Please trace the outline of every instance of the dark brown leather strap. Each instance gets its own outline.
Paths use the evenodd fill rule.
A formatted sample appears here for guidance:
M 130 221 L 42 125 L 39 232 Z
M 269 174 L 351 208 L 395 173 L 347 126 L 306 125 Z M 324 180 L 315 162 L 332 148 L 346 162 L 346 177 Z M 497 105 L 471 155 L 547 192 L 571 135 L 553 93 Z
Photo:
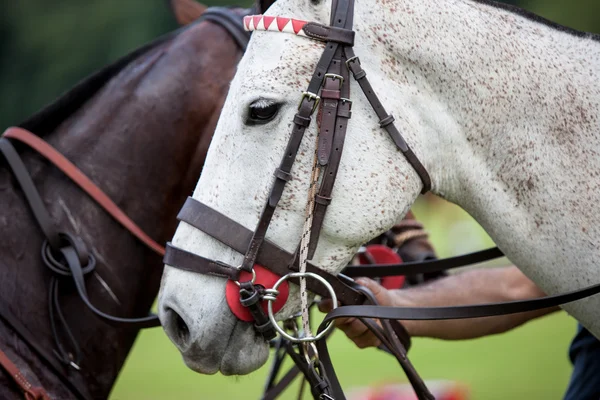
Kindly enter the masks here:
M 334 134 L 336 131 L 336 121 L 338 105 L 341 95 L 341 87 L 343 84 L 343 79 L 341 75 L 341 58 L 334 58 L 325 77 L 321 94 L 321 104 L 317 154 L 319 163 L 322 167 L 328 165 L 332 151 Z M 337 50 L 336 55 L 341 55 L 341 49 Z
M 279 170 L 289 175 L 295 161 L 298 150 L 311 116 L 315 110 L 318 101 L 317 96 L 325 75 L 339 46 L 338 43 L 328 42 L 318 62 L 307 89 L 301 100 L 298 113 L 294 119 L 291 136 L 288 142 L 284 155 L 280 164 Z M 248 248 L 244 253 L 244 258 L 241 268 L 249 272 L 255 263 L 276 207 L 281 197 L 287 181 L 276 177 L 270 193 L 269 198 L 264 207 Z M 348 0 L 342 0 L 338 5 L 335 15 L 333 26 L 341 28 L 345 25 L 348 14 Z
M 186 201 L 177 218 L 191 225 L 242 254 L 247 247 L 252 237 L 252 232 L 248 229 L 217 211 L 190 197 Z M 257 256 L 257 262 L 280 276 L 297 271 L 292 264 L 294 256 L 271 242 L 265 240 Z M 365 300 L 364 296 L 349 287 L 338 278 L 309 263 L 306 271 L 320 275 L 330 283 L 334 289 L 339 300 L 344 304 L 362 304 Z M 167 264 L 173 267 L 199 272 L 203 271 L 205 261 L 200 260 L 185 264 Z M 329 297 L 328 291 L 318 282 L 314 280 L 307 280 L 307 289 L 324 297 Z M 289 279 L 298 285 L 298 279 Z M 191 254 L 190 258 L 199 257 Z
M 327 208 L 331 201 L 332 192 L 341 160 L 348 122 L 351 117 L 351 107 L 352 103 L 349 99 L 350 95 L 350 86 L 348 69 L 344 65 L 340 72 L 343 82 L 341 89 L 341 99 L 337 103 L 337 108 L 336 118 L 334 123 L 335 129 L 329 162 L 324 172 L 321 185 L 316 198 L 314 209 L 308 255 L 308 260 L 312 259 L 316 250 Z M 341 54 L 341 62 L 345 62 L 345 56 Z
M 347 59 L 347 65 L 377 115 L 380 120 L 380 126 L 386 130 L 398 148 L 418 174 L 423 184 L 422 195 L 431 189 L 431 179 L 426 169 L 408 145 L 398 130 L 393 122 L 394 120 L 392 116 L 388 114 L 366 77 L 366 73 L 363 69 L 358 58 L 351 47 L 345 47 L 344 49 Z
M 327 314 L 322 324 L 337 318 L 346 317 L 352 317 L 403 320 L 441 320 L 454 319 L 477 318 L 512 314 L 532 311 L 554 307 L 575 301 L 600 293 L 600 283 L 582 289 L 558 295 L 548 296 L 530 300 L 474 305 L 443 307 L 393 307 L 365 305 L 361 306 L 341 306 Z
M 495 247 L 480 251 L 448 258 L 396 264 L 374 264 L 366 265 L 348 266 L 343 270 L 343 274 L 350 277 L 379 277 L 415 274 L 437 272 L 479 263 L 487 261 L 504 256 L 503 252 L 499 248 Z
M 0 152 L 8 164 L 21 188 L 28 202 L 36 220 L 42 231 L 53 249 L 57 250 L 60 246 L 61 241 L 56 227 L 52 221 L 34 184 L 22 160 L 14 147 L 8 139 L 4 137 L 0 137 Z
M 329 26 L 313 22 L 307 22 L 302 29 L 307 36 L 313 39 L 326 42 L 333 42 L 348 46 L 354 46 L 355 31 L 349 30 L 333 26 Z
M 12 127 L 5 131 L 2 137 L 17 140 L 29 146 L 49 161 L 66 175 L 83 190 L 120 224 L 152 250 L 160 255 L 164 255 L 164 248 L 152 239 L 136 224 L 99 188 L 80 170 L 55 149 L 43 140 L 32 133 L 21 128 Z M 23 168 L 12 168 L 16 175 L 27 169 Z M 40 208 L 35 206 L 35 201 L 32 205 L 32 209 L 35 214 Z M 29 185 L 25 185 L 21 184 L 22 189 L 26 192 Z M 36 216 L 37 221 L 41 224 L 43 220 Z M 41 227 L 46 232 L 47 228 Z M 52 238 L 46 235 L 50 240 Z
M 23 392 L 26 400 L 51 400 L 47 392 L 41 387 L 36 387 L 31 384 L 12 361 L 8 357 L 1 349 L 0 351 L 0 365 L 8 374 L 20 388 Z
M 236 281 L 239 280 L 240 270 L 232 267 L 224 263 L 208 259 L 173 246 L 169 241 L 166 246 L 166 252 L 163 261 L 165 264 L 172 265 L 176 265 L 180 269 L 188 271 L 216 276 Z

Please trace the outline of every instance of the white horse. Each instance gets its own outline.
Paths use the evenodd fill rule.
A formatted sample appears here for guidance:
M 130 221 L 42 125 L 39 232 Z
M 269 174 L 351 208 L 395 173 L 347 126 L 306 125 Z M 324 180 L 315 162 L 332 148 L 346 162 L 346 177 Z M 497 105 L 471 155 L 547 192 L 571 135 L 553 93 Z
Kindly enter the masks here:
M 380 100 L 396 119 L 397 126 L 431 175 L 434 193 L 462 207 L 479 222 L 513 263 L 550 295 L 600 282 L 600 73 L 600 39 L 594 35 L 575 32 L 520 11 L 483 0 L 356 0 L 354 16 L 355 49 Z M 233 81 L 194 197 L 254 231 L 290 133 L 291 120 L 323 49 L 322 43 L 285 33 L 255 32 Z M 332 273 L 340 271 L 354 255 L 358 246 L 384 231 L 407 212 L 423 187 L 420 179 L 383 130 L 358 85 L 352 81 L 353 110 L 337 180 L 313 263 Z M 224 297 L 225 280 L 166 267 L 159 299 L 160 316 L 166 332 L 179 349 L 189 367 L 201 373 L 246 374 L 260 367 L 268 357 L 268 347 L 248 323 L 241 322 L 231 314 Z M 300 241 L 317 127 L 313 122 L 305 136 L 282 199 L 266 237 L 291 253 Z M 191 252 L 237 266 L 242 256 L 182 222 L 172 243 Z M 329 23 L 330 0 L 279 0 L 265 14 Z M 563 307 L 600 338 L 600 295 Z M 291 293 L 287 305 L 277 316 L 284 317 L 300 309 L 296 294 Z

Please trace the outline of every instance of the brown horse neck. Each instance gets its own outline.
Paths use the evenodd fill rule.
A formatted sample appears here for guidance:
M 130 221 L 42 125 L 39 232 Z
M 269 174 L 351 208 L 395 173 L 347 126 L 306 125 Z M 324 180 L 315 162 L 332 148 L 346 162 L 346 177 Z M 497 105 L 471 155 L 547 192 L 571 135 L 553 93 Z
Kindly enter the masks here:
M 98 93 L 45 139 L 65 155 L 97 184 L 139 225 L 161 245 L 173 234 L 176 224 L 176 214 L 198 178 L 225 94 L 241 52 L 223 29 L 212 23 L 204 22 L 191 27 L 172 40 L 163 43 L 129 64 Z M 105 312 L 122 317 L 145 316 L 154 301 L 162 272 L 162 260 L 128 233 L 59 172 L 31 152 L 25 151 L 24 160 L 54 220 L 61 230 L 80 236 L 98 261 L 96 271 L 86 278 L 87 288 L 92 303 Z M 19 189 L 12 181 L 8 172 L 3 167 L 0 171 L 0 190 L 3 205 L 0 220 L 2 228 L 0 271 L 0 298 L 34 335 L 38 344 L 50 354 L 55 347 L 50 330 L 47 300 L 49 273 L 41 263 L 39 255 L 43 238 Z M 76 295 L 71 284 L 65 282 L 61 287 L 61 302 L 67 321 L 83 351 L 82 372 L 66 369 L 68 375 L 82 384 L 94 398 L 106 398 L 137 334 L 133 329 L 115 328 L 99 320 L 87 310 Z M 18 365 L 31 373 L 30 379 L 63 398 L 67 396 L 57 379 L 32 352 L 26 351 L 21 354 L 14 350 Z M 4 338 L 15 344 L 17 338 L 6 326 L 0 323 L 0 330 L 5 330 L 6 335 L 0 335 L 0 347 L 10 349 Z M 11 387 L 0 387 L 0 398 L 7 389 L 10 397 L 15 395 Z M 19 349 L 28 347 L 20 342 Z

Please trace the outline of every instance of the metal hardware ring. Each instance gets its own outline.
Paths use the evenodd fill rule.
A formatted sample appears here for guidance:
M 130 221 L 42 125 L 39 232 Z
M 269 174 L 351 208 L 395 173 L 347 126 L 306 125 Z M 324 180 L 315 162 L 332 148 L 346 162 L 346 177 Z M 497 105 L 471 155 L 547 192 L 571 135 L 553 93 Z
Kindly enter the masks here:
M 255 271 L 254 268 L 252 268 L 251 273 L 252 273 L 252 277 L 250 281 L 249 282 L 253 284 L 255 281 L 257 276 Z M 233 282 L 239 287 L 241 286 L 240 282 L 235 280 Z M 249 281 L 245 281 L 244 283 L 248 282 Z
M 272 303 L 274 299 L 270 298 L 265 298 L 268 302 L 268 316 L 273 326 L 278 333 L 285 338 L 295 343 L 314 342 L 319 340 L 325 336 L 334 326 L 332 323 L 334 321 L 329 321 L 324 330 L 315 336 L 304 337 L 302 338 L 293 337 L 283 330 L 277 323 L 274 316 Z M 308 272 L 304 273 L 297 272 L 299 273 L 291 273 L 283 276 L 275 283 L 272 289 L 275 290 L 285 281 L 291 278 L 295 278 L 308 277 L 316 279 L 322 283 L 330 293 L 333 304 L 333 309 L 337 308 L 337 298 L 333 287 L 323 278 L 317 274 Z

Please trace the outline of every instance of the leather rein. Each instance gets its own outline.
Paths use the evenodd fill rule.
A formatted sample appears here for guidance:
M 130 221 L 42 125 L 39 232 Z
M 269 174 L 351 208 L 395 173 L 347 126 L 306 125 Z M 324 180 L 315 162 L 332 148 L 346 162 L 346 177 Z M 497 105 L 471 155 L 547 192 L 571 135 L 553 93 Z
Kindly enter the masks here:
M 302 273 L 298 255 L 303 250 L 300 245 L 292 255 L 265 238 L 270 222 L 287 183 L 292 177 L 291 172 L 301 141 L 315 111 L 319 110 L 317 147 L 314 162 L 324 169 L 320 188 L 308 202 L 314 201 L 308 249 L 309 260 L 314 254 L 341 158 L 347 125 L 351 117 L 350 72 L 379 118 L 379 123 L 422 181 L 422 194 L 430 190 L 432 182 L 427 171 L 395 126 L 393 116 L 387 113 L 369 82 L 358 58 L 353 51 L 355 33 L 353 29 L 354 0 L 333 0 L 330 25 L 288 18 L 258 15 L 244 17 L 245 29 L 289 33 L 326 43 L 323 52 L 293 119 L 291 136 L 280 164 L 275 171 L 270 193 L 254 232 L 208 206 L 192 198 L 188 198 L 177 218 L 199 230 L 245 256 L 240 266 L 233 266 L 192 253 L 168 243 L 164 261 L 169 266 L 197 273 L 218 276 L 236 282 L 239 287 L 239 300 L 252 314 L 256 331 L 269 341 L 279 332 L 286 340 L 278 341 L 274 366 L 280 365 L 284 353 L 289 354 L 297 365 L 277 383 L 271 378 L 264 398 L 275 398 L 300 370 L 309 382 L 314 399 L 345 399 L 328 352 L 326 341 L 333 320 L 342 317 L 357 317 L 384 343 L 384 349 L 394 355 L 405 372 L 419 399 L 434 398 L 406 356 L 408 335 L 397 320 L 420 320 L 474 318 L 524 312 L 561 305 L 600 293 L 600 284 L 564 294 L 523 301 L 451 307 L 384 307 L 377 305 L 375 298 L 367 289 L 356 284 L 351 277 L 361 276 L 373 277 L 436 272 L 494 259 L 503 256 L 502 250 L 494 248 L 448 259 L 390 265 L 349 266 L 340 274 L 335 276 L 307 262 Z M 292 336 L 276 324 L 272 304 L 279 294 L 278 287 L 288 280 L 297 284 L 304 279 L 307 290 L 326 298 L 337 299 L 342 305 L 326 315 L 315 336 Z M 271 288 L 266 288 L 256 280 L 256 271 L 263 267 L 281 277 Z M 284 321 L 284 328 L 297 332 L 294 322 Z
M 76 370 L 80 370 L 81 351 L 71 332 L 60 308 L 59 299 L 59 277 L 69 276 L 73 278 L 77 292 L 84 303 L 96 316 L 111 324 L 119 326 L 125 325 L 139 329 L 161 326 L 157 316 L 151 313 L 147 317 L 135 318 L 122 318 L 109 315 L 96 308 L 90 301 L 87 295 L 84 276 L 94 270 L 95 258 L 87 248 L 82 239 L 69 233 L 59 231 L 54 224 L 46 207 L 22 159 L 12 142 L 17 141 L 25 145 L 46 159 L 68 177 L 113 218 L 147 247 L 160 256 L 164 256 L 166 250 L 148 235 L 130 218 L 95 184 L 78 168 L 58 151 L 40 137 L 22 128 L 10 127 L 0 137 L 0 152 L 23 192 L 33 214 L 45 237 L 42 249 L 42 259 L 45 265 L 52 270 L 55 276 L 51 276 L 49 290 L 49 304 L 50 322 L 56 347 L 53 357 L 37 343 L 32 334 L 12 313 L 4 304 L 0 304 L 0 318 L 11 327 L 37 354 L 78 398 L 89 399 L 87 392 L 66 375 L 64 366 L 68 366 Z M 250 35 L 242 26 L 242 16 L 225 7 L 212 7 L 207 9 L 195 23 L 206 20 L 216 23 L 225 29 L 240 48 L 245 51 Z M 49 400 L 51 396 L 42 388 L 33 386 L 4 352 L 0 349 L 0 365 L 22 390 L 27 400 Z M 71 348 L 68 350 L 59 338 L 57 324 L 61 325 Z

